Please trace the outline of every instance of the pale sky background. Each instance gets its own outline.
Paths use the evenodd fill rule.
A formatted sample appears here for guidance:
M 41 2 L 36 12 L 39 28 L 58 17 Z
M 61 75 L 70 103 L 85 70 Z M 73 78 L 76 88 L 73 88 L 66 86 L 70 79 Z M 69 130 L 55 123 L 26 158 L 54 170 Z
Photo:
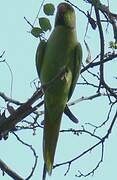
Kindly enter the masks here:
M 35 65 L 35 53 L 39 40 L 35 38 L 29 33 L 28 33 L 31 29 L 24 19 L 24 15 L 31 22 L 33 22 L 39 9 L 42 0 L 27 0 L 23 1 L 10 0 L 12 1 L 4 0 L 0 0 L 0 22 L 1 26 L 0 31 L 0 55 L 5 49 L 5 53 L 4 57 L 12 69 L 13 75 L 13 84 L 12 97 L 22 102 L 26 101 L 27 99 L 31 97 L 35 90 L 34 86 L 30 87 L 30 82 L 36 78 L 37 76 Z M 14 170 L 25 179 L 29 174 L 29 173 L 32 168 L 34 158 L 31 151 L 16 140 L 14 135 L 10 134 L 8 140 L 0 142 L 0 158 L 4 161 Z M 104 120 L 109 109 L 108 102 L 103 98 L 99 98 L 95 100 L 83 102 L 77 104 L 71 108 L 75 115 L 80 119 L 80 123 L 78 125 L 74 124 L 64 115 L 63 118 L 61 129 L 71 129 L 69 128 L 81 129 L 81 126 L 88 122 L 99 125 Z M 70 134 L 62 134 L 61 132 L 57 148 L 55 160 L 55 164 L 71 159 L 75 157 L 92 144 L 92 145 L 97 141 L 93 141 L 91 137 L 84 135 L 77 136 Z M 91 176 L 84 178 L 80 178 L 82 180 L 108 180 L 116 178 L 117 147 L 116 142 L 117 132 L 116 123 L 108 140 L 106 140 L 104 154 L 104 158 L 103 162 L 93 176 Z M 63 176 L 67 169 L 67 165 L 56 168 L 53 172 L 52 176 L 47 178 L 46 180 L 77 180 L 79 178 L 75 177 L 79 170 L 83 173 L 87 173 L 90 169 L 95 167 L 100 155 L 100 147 L 98 147 L 93 151 L 72 164 L 71 168 L 67 176 Z M 30 179 L 35 180 L 41 180 L 43 166 L 42 143 L 42 129 L 38 129 L 35 136 L 32 136 L 33 132 L 28 130 L 18 132 L 19 137 L 26 142 L 33 145 L 38 156 L 38 164 L 34 176 Z M 11 75 L 5 63 L 0 63 L 0 91 L 4 92 L 6 95 L 10 96 Z M 78 40 L 82 43 L 84 56 L 83 61 L 85 61 L 87 54 L 83 41 L 87 21 L 83 14 L 76 10 L 77 18 L 77 22 Z M 98 31 L 95 31 L 89 28 L 87 39 L 89 43 L 93 58 L 99 52 Z M 83 96 L 88 96 L 96 93 L 94 88 L 77 86 L 77 87 L 70 101 L 77 99 Z M 117 83 L 112 77 L 116 75 L 117 63 L 110 67 L 108 62 L 106 69 L 106 75 L 109 80 L 109 83 L 116 87 Z M 91 8 L 87 4 L 82 1 L 77 1 L 73 1 L 79 8 L 88 10 Z M 110 9 L 116 13 L 117 4 L 115 0 L 110 1 Z M 7 180 L 11 179 L 6 173 L 3 178 L 1 170 L 0 175 L 0 179 Z M 113 39 L 111 32 L 105 34 L 108 43 L 108 41 Z M 4 102 L 0 97 L 0 107 L 6 106 Z M 62 1 L 54 0 L 50 2 L 56 5 Z M 106 135 L 104 129 L 101 130 L 102 135 Z M 116 107 L 113 109 L 112 116 L 114 114 Z M 54 21 L 54 17 L 51 18 L 52 24 Z M 92 81 L 92 77 L 88 76 L 89 80 Z M 43 15 L 41 10 L 40 15 L 41 17 Z M 106 4 L 107 1 L 102 0 Z M 107 44 L 105 48 L 109 48 Z M 94 72 L 98 69 L 94 68 Z M 43 120 L 43 116 L 39 120 Z M 45 3 L 50 1 L 45 0 Z M 79 80 L 80 83 L 81 78 Z

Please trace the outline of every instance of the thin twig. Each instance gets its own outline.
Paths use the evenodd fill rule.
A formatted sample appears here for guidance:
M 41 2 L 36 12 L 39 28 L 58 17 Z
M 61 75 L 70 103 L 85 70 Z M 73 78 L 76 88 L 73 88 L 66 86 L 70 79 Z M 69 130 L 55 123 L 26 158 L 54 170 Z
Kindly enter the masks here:
M 26 178 L 25 179 L 25 180 L 29 180 L 33 175 L 36 167 L 37 166 L 37 162 L 38 156 L 37 157 L 35 149 L 31 146 L 33 145 L 30 145 L 22 140 L 21 140 L 17 134 L 13 132 L 14 136 L 16 137 L 18 141 L 22 143 L 22 144 L 26 146 L 32 151 L 35 158 L 34 164 L 32 169 L 28 177 Z
M 109 127 L 107 132 L 106 135 L 101 138 L 90 132 L 83 129 L 84 130 L 72 130 L 73 129 L 69 130 L 64 130 L 61 132 L 70 132 L 68 131 L 73 132 L 80 133 L 80 131 L 83 133 L 83 132 L 86 133 L 90 134 L 92 137 L 95 137 L 100 140 L 95 144 L 89 148 L 84 151 L 79 155 L 74 158 L 64 162 L 57 164 L 53 166 L 53 169 L 59 167 L 59 166 L 68 165 L 68 167 L 67 174 L 69 169 L 70 169 L 70 165 L 75 161 L 77 160 L 86 154 L 94 149 L 101 144 L 102 146 L 102 153 L 101 158 L 99 162 L 95 168 L 90 172 L 86 175 L 85 174 L 84 176 L 87 176 L 91 174 L 92 172 L 93 174 L 96 169 L 97 171 L 97 169 L 102 161 L 103 161 L 104 145 L 105 140 L 108 138 L 112 131 L 114 125 L 117 118 L 117 110 L 112 120 L 110 127 Z M 80 176 L 83 176 L 83 175 L 82 173 L 81 172 Z
M 37 19 L 38 19 L 41 9 L 42 8 L 45 1 L 46 0 L 43 0 L 41 4 L 38 12 L 35 18 L 32 26 L 34 26 Z

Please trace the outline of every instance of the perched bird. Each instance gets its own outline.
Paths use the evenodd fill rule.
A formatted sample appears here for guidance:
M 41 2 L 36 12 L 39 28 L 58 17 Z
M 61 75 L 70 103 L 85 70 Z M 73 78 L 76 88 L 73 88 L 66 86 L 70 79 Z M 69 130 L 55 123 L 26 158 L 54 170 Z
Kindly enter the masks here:
M 44 162 L 45 164 L 44 169 L 43 180 L 44 180 L 46 176 L 46 171 L 51 176 L 54 159 L 59 133 L 62 116 L 66 106 L 67 102 L 70 98 L 74 90 L 80 71 L 81 64 L 82 58 L 82 49 L 80 44 L 77 40 L 76 27 L 76 21 L 75 12 L 72 6 L 67 3 L 60 3 L 57 8 L 57 10 L 54 29 L 47 41 L 42 40 L 39 45 L 37 49 L 36 56 L 36 66 L 39 77 L 42 85 L 48 85 L 44 92 L 44 106 L 45 110 L 44 117 L 43 145 L 43 150 Z

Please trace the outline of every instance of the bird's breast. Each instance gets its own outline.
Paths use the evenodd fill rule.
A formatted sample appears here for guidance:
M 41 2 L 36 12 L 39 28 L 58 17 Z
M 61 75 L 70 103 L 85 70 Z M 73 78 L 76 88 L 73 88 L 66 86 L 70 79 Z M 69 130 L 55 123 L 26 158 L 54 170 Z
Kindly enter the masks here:
M 73 52 L 75 47 L 77 43 L 76 34 L 74 31 L 67 30 L 61 27 L 57 28 L 56 28 L 52 33 L 49 39 L 48 40 L 46 49 L 44 57 L 43 67 L 43 71 L 41 74 L 42 83 L 46 83 L 56 76 L 64 67 L 66 67 L 70 60 L 71 62 L 72 60 Z

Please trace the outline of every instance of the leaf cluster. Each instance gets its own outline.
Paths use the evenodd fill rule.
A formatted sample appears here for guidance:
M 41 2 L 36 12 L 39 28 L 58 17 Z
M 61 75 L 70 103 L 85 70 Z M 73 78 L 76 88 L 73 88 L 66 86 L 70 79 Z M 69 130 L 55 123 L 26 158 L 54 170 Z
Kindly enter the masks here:
M 35 37 L 37 38 L 41 36 L 41 35 L 49 30 L 49 32 L 52 28 L 49 18 L 45 17 L 42 17 L 38 18 L 38 20 L 39 26 L 33 27 L 31 31 L 31 34 Z M 54 14 L 55 10 L 55 8 L 53 4 L 52 3 L 48 3 L 43 6 L 43 11 L 46 16 L 52 16 Z

